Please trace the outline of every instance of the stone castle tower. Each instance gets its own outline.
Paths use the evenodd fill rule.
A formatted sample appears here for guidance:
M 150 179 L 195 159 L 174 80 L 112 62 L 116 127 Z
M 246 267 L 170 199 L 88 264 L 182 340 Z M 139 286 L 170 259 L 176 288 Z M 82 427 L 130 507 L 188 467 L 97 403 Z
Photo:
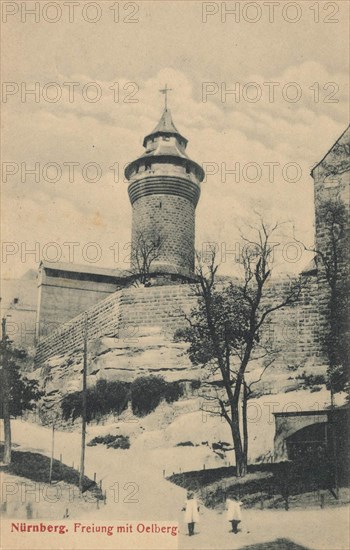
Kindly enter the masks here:
M 329 232 L 330 221 L 327 217 L 327 210 L 322 206 L 326 203 L 338 205 L 338 210 L 335 210 L 335 221 L 339 223 L 339 217 L 343 217 L 343 233 L 341 241 L 342 254 L 338 258 L 340 273 L 348 266 L 349 260 L 349 243 L 350 227 L 349 223 L 350 215 L 350 180 L 349 176 L 350 164 L 350 125 L 326 154 L 323 158 L 312 170 L 311 174 L 314 180 L 315 224 L 315 248 L 329 256 L 330 241 Z
M 189 158 L 186 152 L 187 139 L 180 134 L 173 122 L 171 113 L 166 104 L 161 119 L 153 131 L 144 138 L 143 145 L 146 151 L 126 167 L 125 176 L 129 182 L 128 191 L 132 209 L 132 262 L 141 237 L 144 243 L 159 238 L 160 245 L 158 254 L 151 267 L 152 272 L 190 277 L 194 270 L 195 252 L 195 211 L 200 195 L 200 184 L 204 177 L 204 172 L 200 165 Z
M 350 320 L 349 316 L 350 300 L 349 296 L 350 286 L 350 166 L 350 125 L 328 151 L 323 158 L 312 170 L 311 174 L 314 180 L 315 222 L 315 247 L 318 252 L 316 256 L 317 275 L 319 292 L 318 299 L 319 321 L 319 334 L 321 346 L 326 353 L 326 342 L 330 337 L 328 333 L 333 322 L 333 331 L 339 331 L 338 338 L 343 342 L 349 341 L 350 335 Z M 331 295 L 330 281 L 332 277 L 335 292 L 333 310 L 333 314 L 330 303 Z M 328 277 L 326 271 L 326 265 L 328 270 Z

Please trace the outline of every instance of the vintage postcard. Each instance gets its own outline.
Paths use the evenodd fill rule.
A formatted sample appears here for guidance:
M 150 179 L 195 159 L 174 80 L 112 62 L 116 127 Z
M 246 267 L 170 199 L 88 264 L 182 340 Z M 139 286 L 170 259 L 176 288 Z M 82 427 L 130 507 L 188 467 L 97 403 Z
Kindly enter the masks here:
M 1 549 L 8 550 L 148 549 L 342 550 L 349 549 L 349 345 L 350 235 L 349 212 L 350 139 L 349 114 L 349 2 L 341 0 L 254 1 L 134 0 L 1 0 L 1 188 L 2 192 L 0 394 Z

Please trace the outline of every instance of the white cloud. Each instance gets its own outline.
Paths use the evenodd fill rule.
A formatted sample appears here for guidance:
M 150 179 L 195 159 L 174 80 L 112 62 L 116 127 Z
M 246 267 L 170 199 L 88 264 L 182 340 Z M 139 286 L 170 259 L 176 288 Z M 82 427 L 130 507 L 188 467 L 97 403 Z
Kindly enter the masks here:
M 35 182 L 31 175 L 21 182 L 20 171 L 3 186 L 4 221 L 3 241 L 40 243 L 40 251 L 49 242 L 57 242 L 64 251 L 64 242 L 78 241 L 82 246 L 91 241 L 98 242 L 104 252 L 99 265 L 113 265 L 113 253 L 110 248 L 117 241 L 123 246 L 130 240 L 131 224 L 131 209 L 122 175 L 123 166 L 142 152 L 142 138 L 157 124 L 162 108 L 162 98 L 157 90 L 166 83 L 174 90 L 169 97 L 175 125 L 189 139 L 188 154 L 198 162 L 216 163 L 219 171 L 202 184 L 202 194 L 197 211 L 197 242 L 214 241 L 233 243 L 238 237 L 237 226 L 250 218 L 255 208 L 271 219 L 292 220 L 298 233 L 309 244 L 313 238 L 313 185 L 309 173 L 311 166 L 321 158 L 347 125 L 347 74 L 339 71 L 333 73 L 321 60 L 293 63 L 274 75 L 264 66 L 259 67 L 259 72 L 244 73 L 226 80 L 228 88 L 233 82 L 257 82 L 265 92 L 262 100 L 256 103 L 231 101 L 230 95 L 223 104 L 218 93 L 205 103 L 200 100 L 201 83 L 199 72 L 209 81 L 215 80 L 215 63 L 206 70 L 206 59 L 192 77 L 177 59 L 174 65 L 153 70 L 145 77 L 141 67 L 135 78 L 113 72 L 110 82 L 104 75 L 99 81 L 83 62 L 85 72 L 64 72 L 61 58 L 58 83 L 62 86 L 62 100 L 56 103 L 40 102 L 21 103 L 17 97 L 11 98 L 5 106 L 3 160 L 31 165 L 39 161 L 41 169 L 47 162 L 55 162 L 64 168 L 61 180 L 56 183 Z M 276 91 L 277 100 L 270 104 L 264 83 L 268 81 L 298 82 L 304 92 L 299 103 L 286 102 Z M 320 82 L 322 95 L 324 82 L 337 82 L 339 86 L 339 103 L 314 102 L 309 88 L 315 82 Z M 19 273 L 34 266 L 37 258 L 29 255 L 25 263 L 15 254 L 5 265 L 4 275 Z M 102 100 L 96 103 L 85 102 L 81 94 L 83 84 L 95 80 L 102 91 Z M 81 169 L 88 162 L 98 163 L 102 170 L 101 180 L 89 184 L 82 178 Z M 282 168 L 289 163 L 299 163 L 302 173 L 300 180 L 294 183 L 283 180 Z M 246 163 L 258 163 L 262 173 L 259 181 L 253 183 L 243 178 Z M 63 82 L 80 82 L 74 103 L 70 103 Z M 79 162 L 74 182 L 69 184 L 67 168 L 62 165 L 68 161 Z M 229 173 L 223 183 L 222 164 L 231 171 L 238 162 L 239 182 Z M 136 103 L 125 102 L 126 97 L 133 89 L 129 82 L 137 83 Z M 273 182 L 269 181 L 269 173 L 265 163 L 278 163 Z M 119 82 L 119 102 L 114 101 L 114 92 L 110 89 L 112 82 Z M 119 181 L 115 183 L 111 167 L 116 162 L 119 167 Z M 287 269 L 300 269 L 305 262 L 303 257 L 299 264 L 283 266 Z M 106 54 L 111 68 L 110 51 Z M 33 61 L 32 71 L 39 70 Z M 227 272 L 235 266 L 225 265 Z M 76 261 L 85 261 L 81 254 Z M 214 52 L 220 53 L 217 44 Z M 240 50 L 241 60 L 245 51 Z

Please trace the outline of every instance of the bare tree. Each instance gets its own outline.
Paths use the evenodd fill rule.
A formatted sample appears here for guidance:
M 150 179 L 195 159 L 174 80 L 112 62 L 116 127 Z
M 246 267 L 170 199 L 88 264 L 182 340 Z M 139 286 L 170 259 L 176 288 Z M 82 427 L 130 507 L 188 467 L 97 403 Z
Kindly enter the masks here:
M 146 234 L 141 231 L 137 232 L 132 251 L 131 260 L 131 272 L 135 277 L 137 283 L 147 286 L 150 281 L 150 276 L 152 264 L 160 257 L 164 243 L 164 239 L 160 232 L 154 231 Z
M 301 290 L 301 279 L 291 281 L 281 293 L 274 297 L 270 296 L 266 288 L 271 276 L 274 248 L 279 244 L 271 241 L 279 227 L 279 223 L 269 228 L 260 217 L 259 225 L 254 228 L 255 237 L 251 240 L 243 237 L 246 244 L 242 256 L 244 276 L 241 282 L 228 284 L 218 289 L 216 253 L 214 249 L 205 263 L 198 261 L 196 292 L 198 299 L 198 305 L 187 318 L 189 326 L 185 329 L 177 331 L 176 336 L 190 343 L 188 351 L 192 363 L 201 365 L 209 369 L 211 376 L 218 376 L 220 383 L 214 389 L 210 399 L 218 404 L 220 413 L 230 426 L 234 448 L 237 476 L 244 476 L 247 472 L 248 444 L 247 401 L 252 392 L 252 384 L 258 382 L 265 370 L 275 361 L 276 351 L 273 347 L 271 338 L 266 337 L 266 328 L 269 324 L 273 313 L 278 310 L 292 305 L 298 300 Z M 248 368 L 254 361 L 263 366 L 259 380 L 248 383 L 246 377 Z M 240 418 L 240 406 L 243 401 L 243 430 Z

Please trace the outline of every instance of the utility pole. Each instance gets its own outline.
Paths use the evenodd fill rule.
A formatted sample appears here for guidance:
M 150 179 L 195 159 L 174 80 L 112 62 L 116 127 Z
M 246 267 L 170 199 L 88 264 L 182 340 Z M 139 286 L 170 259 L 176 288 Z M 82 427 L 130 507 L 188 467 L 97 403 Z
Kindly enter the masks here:
M 83 484 L 84 473 L 85 453 L 86 431 L 86 417 L 87 401 L 86 397 L 87 381 L 87 353 L 88 331 L 88 319 L 86 311 L 84 315 L 83 342 L 83 372 L 82 395 L 82 427 L 81 450 L 80 472 L 79 479 L 79 489 L 81 494 L 83 491 Z
M 3 412 L 4 434 L 4 452 L 3 461 L 5 465 L 11 464 L 11 433 L 10 410 L 10 389 L 8 367 L 8 359 L 7 348 L 8 344 L 6 334 L 6 317 L 2 317 L 2 360 L 3 382 Z
M 50 466 L 49 477 L 49 482 L 51 485 L 52 481 L 53 464 L 54 456 L 54 438 L 55 426 L 55 422 L 53 419 L 52 428 L 52 433 L 51 452 Z
M 332 445 L 332 456 L 331 460 L 333 463 L 334 481 L 334 487 L 337 500 L 339 495 L 338 474 L 338 466 L 337 443 L 337 436 L 335 408 L 334 390 L 331 375 L 330 378 L 330 383 L 331 405 L 331 418 L 330 418 Z

